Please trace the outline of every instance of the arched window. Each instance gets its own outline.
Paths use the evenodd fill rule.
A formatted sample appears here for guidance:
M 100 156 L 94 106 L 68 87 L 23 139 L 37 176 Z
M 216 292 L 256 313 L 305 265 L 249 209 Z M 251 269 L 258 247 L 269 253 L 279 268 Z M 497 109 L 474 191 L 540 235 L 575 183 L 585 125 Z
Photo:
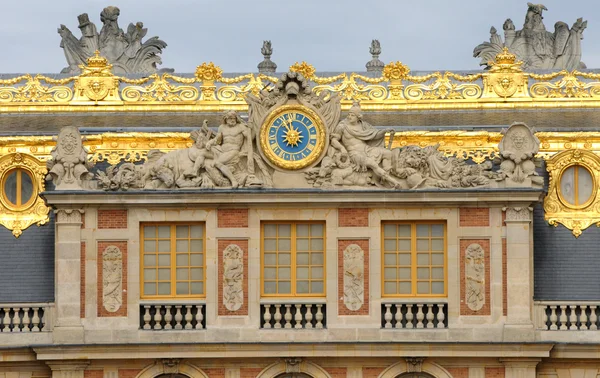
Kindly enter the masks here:
M 156 377 L 154 378 L 191 378 L 186 375 L 175 373 L 171 373 L 173 374 L 163 374 L 159 375 Z
M 312 378 L 312 377 L 306 374 L 302 373 L 285 373 L 275 377 L 278 378 Z
M 2 196 L 4 204 L 12 210 L 19 211 L 27 208 L 35 201 L 36 193 L 34 191 L 34 181 L 32 175 L 28 170 L 20 168 L 15 168 L 5 173 L 2 179 Z
M 560 176 L 559 189 L 560 197 L 565 204 L 565 205 L 577 208 L 582 208 L 587 206 L 593 199 L 593 195 L 595 191 L 595 185 L 593 177 L 590 171 L 585 167 L 581 165 L 571 165 L 565 169 Z
M 396 378 L 436 378 L 430 374 L 423 372 L 406 372 L 408 373 L 403 373 L 396 376 Z

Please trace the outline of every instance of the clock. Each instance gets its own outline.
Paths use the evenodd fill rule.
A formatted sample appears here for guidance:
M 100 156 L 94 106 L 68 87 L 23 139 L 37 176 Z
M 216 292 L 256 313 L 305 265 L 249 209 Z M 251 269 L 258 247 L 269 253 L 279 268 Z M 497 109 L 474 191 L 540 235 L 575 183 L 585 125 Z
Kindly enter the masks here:
M 275 166 L 287 170 L 299 170 L 310 166 L 315 163 L 325 149 L 327 140 L 326 129 L 323 122 L 317 113 L 310 108 L 300 105 L 283 105 L 270 113 L 266 118 L 261 128 L 259 137 L 262 151 L 268 161 Z

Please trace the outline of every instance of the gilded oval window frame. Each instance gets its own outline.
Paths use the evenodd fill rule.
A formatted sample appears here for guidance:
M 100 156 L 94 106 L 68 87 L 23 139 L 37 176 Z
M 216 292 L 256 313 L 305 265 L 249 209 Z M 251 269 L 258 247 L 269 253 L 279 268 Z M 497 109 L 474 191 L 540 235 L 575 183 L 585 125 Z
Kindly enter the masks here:
M 12 211 L 19 212 L 24 211 L 32 207 L 35 203 L 38 196 L 38 188 L 36 184 L 35 175 L 31 170 L 23 166 L 19 166 L 6 170 L 2 175 L 0 182 L 1 187 L 0 190 L 0 196 L 3 206 Z M 21 171 L 21 178 L 16 180 L 17 187 L 16 194 L 18 199 L 20 195 L 20 182 L 22 182 L 22 174 L 28 175 L 31 182 L 32 192 L 31 196 L 26 203 L 16 204 L 9 200 L 5 190 L 6 183 L 11 173 Z
M 558 179 L 556 185 L 557 194 L 559 199 L 563 205 L 571 209 L 578 210 L 584 209 L 591 205 L 596 199 L 598 188 L 598 183 L 594 175 L 594 170 L 588 165 L 584 161 L 579 161 L 567 165 L 560 171 Z M 566 200 L 563 195 L 561 186 L 564 173 L 571 167 L 580 167 L 586 169 L 591 178 L 592 182 L 592 190 L 590 196 L 587 201 L 582 204 L 578 205 L 573 204 Z M 573 185 L 574 191 L 576 191 L 575 182 Z

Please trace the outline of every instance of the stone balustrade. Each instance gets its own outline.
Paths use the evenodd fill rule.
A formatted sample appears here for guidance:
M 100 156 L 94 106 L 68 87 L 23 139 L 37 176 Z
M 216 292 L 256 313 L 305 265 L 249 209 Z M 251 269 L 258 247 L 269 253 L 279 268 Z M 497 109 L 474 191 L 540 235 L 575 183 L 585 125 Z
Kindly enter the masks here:
M 541 330 L 559 331 L 588 330 L 596 330 L 600 329 L 600 302 L 536 302 L 537 324 L 537 328 Z
M 326 328 L 326 307 L 325 303 L 302 303 L 295 301 L 296 302 L 283 303 L 279 302 L 275 303 L 261 303 L 261 328 L 266 329 L 278 329 L 282 328 L 287 329 L 293 328 L 298 329 L 313 329 L 311 328 L 321 329 Z
M 446 303 L 414 303 L 394 302 L 392 303 L 382 303 L 382 322 L 381 324 L 382 328 L 424 329 L 443 328 L 448 328 L 448 309 Z
M 140 329 L 145 330 L 196 330 L 205 329 L 205 303 L 185 304 L 167 304 L 147 303 L 145 304 L 140 304 Z
M 0 332 L 4 333 L 27 332 L 46 332 L 51 331 L 51 308 L 54 304 L 44 303 L 29 303 L 25 304 L 0 304 Z

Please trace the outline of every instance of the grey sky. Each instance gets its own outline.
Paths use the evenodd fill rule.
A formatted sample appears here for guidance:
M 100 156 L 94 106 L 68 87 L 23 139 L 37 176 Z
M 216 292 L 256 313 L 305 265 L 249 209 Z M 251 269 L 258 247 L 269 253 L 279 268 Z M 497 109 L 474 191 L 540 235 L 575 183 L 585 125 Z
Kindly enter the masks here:
M 463 70 L 478 69 L 478 60 L 472 57 L 472 48 L 488 38 L 490 26 L 494 25 L 502 35 L 502 24 L 506 18 L 512 18 L 518 30 L 522 27 L 527 7 L 527 0 L 370 0 L 347 0 L 343 1 L 313 0 L 290 1 L 284 0 L 249 1 L 235 0 L 52 0 L 3 0 L 0 28 L 3 44 L 0 73 L 41 72 L 59 72 L 66 64 L 56 29 L 63 23 L 79 38 L 77 15 L 87 12 L 100 31 L 99 14 L 104 6 L 115 5 L 121 9 L 119 24 L 124 31 L 130 22 L 142 21 L 148 29 L 147 38 L 156 35 L 169 44 L 162 56 L 164 67 L 175 68 L 176 72 L 193 72 L 196 66 L 204 61 L 213 61 L 227 72 L 255 72 L 257 64 L 262 60 L 260 49 L 263 39 L 271 39 L 274 50 L 272 58 L 283 72 L 294 62 L 304 60 L 314 65 L 318 71 L 363 71 L 370 57 L 368 50 L 372 38 L 380 39 L 383 52 L 380 59 L 385 62 L 401 60 L 413 70 Z M 542 0 L 548 9 L 543 15 L 547 30 L 554 31 L 554 22 L 563 21 L 571 25 L 579 16 L 589 21 L 582 43 L 583 60 L 589 68 L 600 68 L 600 0 Z

